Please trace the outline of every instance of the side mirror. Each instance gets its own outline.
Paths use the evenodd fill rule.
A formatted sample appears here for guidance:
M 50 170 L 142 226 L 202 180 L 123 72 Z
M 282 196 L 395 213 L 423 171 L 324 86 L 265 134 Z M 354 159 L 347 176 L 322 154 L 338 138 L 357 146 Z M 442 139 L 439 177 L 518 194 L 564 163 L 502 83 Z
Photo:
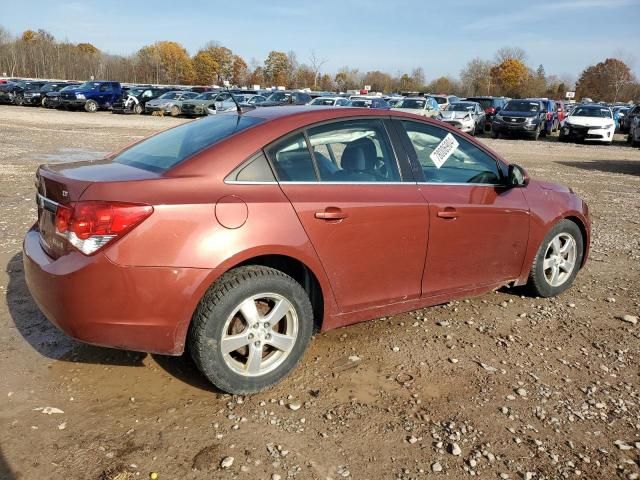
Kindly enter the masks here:
M 528 173 L 523 168 L 518 165 L 514 164 L 510 164 L 508 168 L 508 175 L 507 182 L 510 187 L 524 187 L 528 185 L 530 180 Z

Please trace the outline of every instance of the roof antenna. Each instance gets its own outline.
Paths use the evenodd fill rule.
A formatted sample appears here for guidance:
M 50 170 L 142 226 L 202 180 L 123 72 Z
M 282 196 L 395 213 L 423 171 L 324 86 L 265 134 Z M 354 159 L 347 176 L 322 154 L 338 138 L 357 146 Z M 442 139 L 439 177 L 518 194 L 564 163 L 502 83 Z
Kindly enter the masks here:
M 232 93 L 230 92 L 229 87 L 229 81 L 225 80 L 223 84 L 226 88 L 227 94 L 228 92 L 232 100 L 236 106 L 237 113 L 240 117 L 245 111 L 239 104 Z M 256 107 L 251 107 L 246 110 L 252 110 Z

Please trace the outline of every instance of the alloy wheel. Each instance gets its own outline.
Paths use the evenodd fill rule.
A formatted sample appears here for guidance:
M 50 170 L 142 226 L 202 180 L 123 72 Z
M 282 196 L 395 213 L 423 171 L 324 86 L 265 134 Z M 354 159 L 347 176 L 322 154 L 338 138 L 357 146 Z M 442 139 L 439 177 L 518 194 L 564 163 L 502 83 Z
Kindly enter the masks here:
M 297 340 L 299 323 L 298 315 L 292 303 L 283 296 L 273 293 L 265 293 L 252 296 L 244 300 L 227 319 L 224 326 L 220 346 L 224 360 L 227 366 L 235 372 L 244 376 L 252 377 L 264 375 L 278 368 L 285 360 L 292 350 Z
M 544 277 L 548 284 L 553 287 L 557 287 L 565 283 L 570 277 L 575 267 L 577 255 L 577 246 L 574 237 L 568 233 L 564 232 L 555 236 L 548 245 L 545 254 L 543 262 Z

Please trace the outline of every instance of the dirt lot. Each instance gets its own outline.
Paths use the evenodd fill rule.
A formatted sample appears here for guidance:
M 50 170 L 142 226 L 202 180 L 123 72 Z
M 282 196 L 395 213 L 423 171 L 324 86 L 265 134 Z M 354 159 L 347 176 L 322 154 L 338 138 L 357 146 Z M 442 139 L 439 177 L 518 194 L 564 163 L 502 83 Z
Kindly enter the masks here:
M 569 184 L 590 204 L 593 223 L 592 257 L 572 288 L 557 299 L 538 299 L 507 290 L 317 335 L 300 366 L 290 378 L 266 393 L 244 398 L 221 394 L 210 387 L 187 359 L 103 349 L 79 344 L 53 328 L 37 310 L 24 285 L 20 248 L 23 234 L 35 219 L 34 173 L 38 163 L 94 157 L 182 120 L 153 117 L 121 117 L 107 113 L 89 114 L 0 106 L 0 263 L 0 289 L 5 299 L 0 308 L 0 479 L 143 479 L 157 471 L 160 480 L 228 478 L 251 479 L 363 479 L 484 478 L 539 479 L 545 478 L 634 479 L 640 476 L 640 325 L 622 321 L 617 317 L 640 314 L 640 150 L 629 148 L 620 137 L 613 146 L 560 145 L 555 138 L 536 142 L 524 140 L 484 140 L 505 157 L 526 167 L 533 176 Z M 224 470 L 220 465 L 224 457 L 233 457 L 233 464 Z

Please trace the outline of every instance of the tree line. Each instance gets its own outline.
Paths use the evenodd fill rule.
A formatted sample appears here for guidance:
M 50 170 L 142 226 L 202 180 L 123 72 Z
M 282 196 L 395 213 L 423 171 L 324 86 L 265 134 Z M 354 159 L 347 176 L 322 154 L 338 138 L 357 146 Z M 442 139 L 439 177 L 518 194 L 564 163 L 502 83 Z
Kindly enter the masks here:
M 492 60 L 476 58 L 469 61 L 461 71 L 459 77 L 441 76 L 427 83 L 423 67 L 416 67 L 409 72 L 393 74 L 377 70 L 364 72 L 344 66 L 334 74 L 322 70 L 328 59 L 318 57 L 314 51 L 306 62 L 299 62 L 295 52 L 271 51 L 263 61 L 252 60 L 250 64 L 230 49 L 215 42 L 208 43 L 191 56 L 180 43 L 172 41 L 160 41 L 142 47 L 134 54 L 127 56 L 107 54 L 90 43 L 73 43 L 58 40 L 46 30 L 27 30 L 16 37 L 0 25 L 0 72 L 8 76 L 86 80 L 92 78 L 117 80 L 123 82 L 186 85 L 201 85 L 222 84 L 225 80 L 236 86 L 280 86 L 328 91 L 358 90 L 369 84 L 374 92 L 435 92 L 461 95 L 500 95 L 512 97 L 542 97 L 563 98 L 568 90 L 577 90 L 577 98 L 589 97 L 595 100 L 614 101 L 638 100 L 640 96 L 640 85 L 628 66 L 621 59 L 611 58 L 585 69 L 577 80 L 546 73 L 543 64 L 534 69 L 527 65 L 527 54 L 520 48 L 507 47 L 499 49 Z

